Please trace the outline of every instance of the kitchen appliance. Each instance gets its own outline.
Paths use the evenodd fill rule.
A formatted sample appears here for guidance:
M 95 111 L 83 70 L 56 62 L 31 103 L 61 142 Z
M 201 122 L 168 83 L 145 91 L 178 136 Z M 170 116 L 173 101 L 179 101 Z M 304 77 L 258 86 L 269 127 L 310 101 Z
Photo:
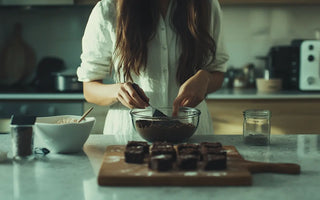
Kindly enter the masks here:
M 269 77 L 273 79 L 281 79 L 282 81 L 282 88 L 286 90 L 294 89 L 298 89 L 299 79 L 299 67 L 300 59 L 299 61 L 300 55 L 299 57 L 300 51 L 300 47 L 295 45 L 288 45 L 284 46 L 272 46 L 267 57 L 266 69 L 269 70 Z
M 55 90 L 61 92 L 81 92 L 83 87 L 83 86 L 82 82 L 79 82 L 76 74 L 71 72 L 60 72 L 62 73 L 57 73 L 54 75 L 55 79 Z
M 41 91 L 51 92 L 55 91 L 55 78 L 54 74 L 55 74 L 62 71 L 66 69 L 65 63 L 62 59 L 54 57 L 44 57 L 39 63 L 37 68 L 36 75 L 35 79 L 33 80 L 32 85 Z
M 300 61 L 301 59 L 300 66 L 299 88 L 299 89 L 303 91 L 320 91 L 320 40 L 306 40 L 301 43 L 300 52 Z

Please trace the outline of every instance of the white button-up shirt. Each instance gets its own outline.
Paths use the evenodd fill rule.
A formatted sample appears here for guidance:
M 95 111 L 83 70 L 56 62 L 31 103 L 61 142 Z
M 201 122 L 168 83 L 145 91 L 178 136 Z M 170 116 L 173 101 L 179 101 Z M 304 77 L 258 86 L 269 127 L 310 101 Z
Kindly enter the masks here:
M 171 106 L 179 91 L 179 85 L 176 80 L 176 75 L 179 57 L 181 51 L 177 35 L 170 25 L 170 12 L 173 5 L 173 0 L 171 0 L 169 5 L 168 12 L 164 19 L 161 15 L 155 37 L 148 43 L 148 56 L 146 69 L 138 76 L 132 72 L 133 81 L 141 87 L 149 98 L 152 105 L 156 107 Z M 116 5 L 114 0 L 101 0 L 93 9 L 88 21 L 83 38 L 82 43 L 81 65 L 77 71 L 79 81 L 87 82 L 94 80 L 101 80 L 110 75 L 111 67 L 114 67 L 113 72 L 113 80 L 116 82 L 124 82 L 122 73 L 120 78 L 117 76 L 118 66 L 118 59 L 113 55 L 116 41 Z M 216 58 L 214 62 L 203 69 L 210 71 L 220 71 L 225 72 L 226 69 L 225 64 L 228 59 L 228 56 L 225 50 L 222 37 L 221 10 L 217 0 L 211 0 L 212 9 L 210 29 L 210 33 L 214 39 L 217 45 Z M 110 106 L 105 123 L 104 134 L 123 135 L 135 137 L 136 134 L 133 128 L 128 109 L 118 102 Z M 196 107 L 201 111 L 200 122 L 196 134 L 208 134 L 213 133 L 211 118 L 206 105 L 205 100 Z M 114 63 L 112 66 L 111 61 Z

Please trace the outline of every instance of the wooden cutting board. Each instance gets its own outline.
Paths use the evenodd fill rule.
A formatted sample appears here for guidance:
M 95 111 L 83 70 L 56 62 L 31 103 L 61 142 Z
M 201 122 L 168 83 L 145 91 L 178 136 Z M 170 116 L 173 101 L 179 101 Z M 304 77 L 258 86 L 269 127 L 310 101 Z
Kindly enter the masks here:
M 8 85 L 8 86 L 23 82 L 24 83 L 32 74 L 36 66 L 36 58 L 34 50 L 25 42 L 22 36 L 22 24 L 18 23 L 14 25 L 14 30 L 11 38 L 9 39 L 0 53 L 0 84 L 4 85 Z
M 167 172 L 159 172 L 148 169 L 147 163 L 141 164 L 129 164 L 124 161 L 124 154 L 125 146 L 121 145 L 113 145 L 107 147 L 104 157 L 103 162 L 98 175 L 98 183 L 102 186 L 184 186 L 229 186 L 252 185 L 252 177 L 251 173 L 261 173 L 270 172 L 275 173 L 296 174 L 300 174 L 300 165 L 289 163 L 271 163 L 255 162 L 244 160 L 237 150 L 234 146 L 226 146 L 222 147 L 227 151 L 227 170 L 203 171 L 204 170 L 191 171 L 182 171 L 174 170 Z

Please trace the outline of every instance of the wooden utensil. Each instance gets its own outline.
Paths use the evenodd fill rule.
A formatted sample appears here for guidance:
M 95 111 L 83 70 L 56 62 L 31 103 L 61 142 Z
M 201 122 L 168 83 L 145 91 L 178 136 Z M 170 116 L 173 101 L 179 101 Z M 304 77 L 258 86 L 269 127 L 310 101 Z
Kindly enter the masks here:
M 82 116 L 78 121 L 79 124 L 93 109 L 93 107 L 92 107 L 88 109 Z
M 242 157 L 234 146 L 226 146 L 222 147 L 227 151 L 227 169 L 225 170 L 204 171 L 199 169 L 194 171 L 184 171 L 174 170 L 166 172 L 159 172 L 148 169 L 148 163 L 140 164 L 129 164 L 124 161 L 124 152 L 125 146 L 121 145 L 113 145 L 107 147 L 102 165 L 99 172 L 98 179 L 99 185 L 106 186 L 153 186 L 157 185 L 168 186 L 226 186 L 252 185 L 252 173 L 269 173 L 300 174 L 300 166 L 292 163 L 274 163 L 254 162 L 246 160 Z
M 15 24 L 13 33 L 11 39 L 9 39 L 0 55 L 0 83 L 4 85 L 11 85 L 19 83 L 26 81 L 33 72 L 36 66 L 36 58 L 35 54 L 33 50 L 24 40 L 22 36 L 22 25 L 18 23 Z

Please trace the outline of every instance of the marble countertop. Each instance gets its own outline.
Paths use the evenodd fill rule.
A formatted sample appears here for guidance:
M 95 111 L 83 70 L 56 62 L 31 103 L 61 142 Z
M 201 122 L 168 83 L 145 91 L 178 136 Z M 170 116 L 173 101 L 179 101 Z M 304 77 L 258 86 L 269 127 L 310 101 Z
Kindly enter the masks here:
M 79 100 L 84 101 L 84 95 L 81 93 L 0 93 L 0 100 L 50 100 L 48 101 L 55 100 Z
M 207 95 L 207 99 L 229 99 L 233 100 L 237 99 L 241 100 L 242 99 L 320 99 L 320 92 L 307 92 L 295 90 L 286 90 L 270 93 L 268 93 L 260 92 L 255 89 L 221 89 L 213 93 L 211 93 Z
M 121 137 L 117 138 L 112 136 L 98 135 L 91 135 L 84 146 L 83 151 L 77 154 L 56 154 L 50 153 L 45 156 L 38 156 L 36 160 L 31 162 L 22 164 L 8 160 L 0 163 L 0 199 L 47 200 L 67 199 L 88 200 L 113 199 L 111 200 L 130 199 L 148 200 L 153 199 L 195 199 L 199 200 L 206 199 L 258 199 L 262 200 L 267 199 L 314 200 L 319 199 L 318 191 L 320 187 L 320 135 L 271 135 L 271 146 L 248 146 L 243 144 L 241 135 L 228 135 L 194 136 L 189 142 L 212 141 L 219 141 L 225 145 L 235 145 L 245 159 L 257 161 L 270 162 L 287 162 L 300 164 L 301 168 L 301 175 L 295 175 L 275 174 L 271 173 L 253 174 L 253 186 L 212 187 L 102 187 L 97 184 L 97 176 L 103 157 L 106 146 L 112 144 L 126 144 L 126 139 Z M 8 155 L 10 159 L 11 147 L 10 135 L 0 135 L 0 151 L 9 151 Z

